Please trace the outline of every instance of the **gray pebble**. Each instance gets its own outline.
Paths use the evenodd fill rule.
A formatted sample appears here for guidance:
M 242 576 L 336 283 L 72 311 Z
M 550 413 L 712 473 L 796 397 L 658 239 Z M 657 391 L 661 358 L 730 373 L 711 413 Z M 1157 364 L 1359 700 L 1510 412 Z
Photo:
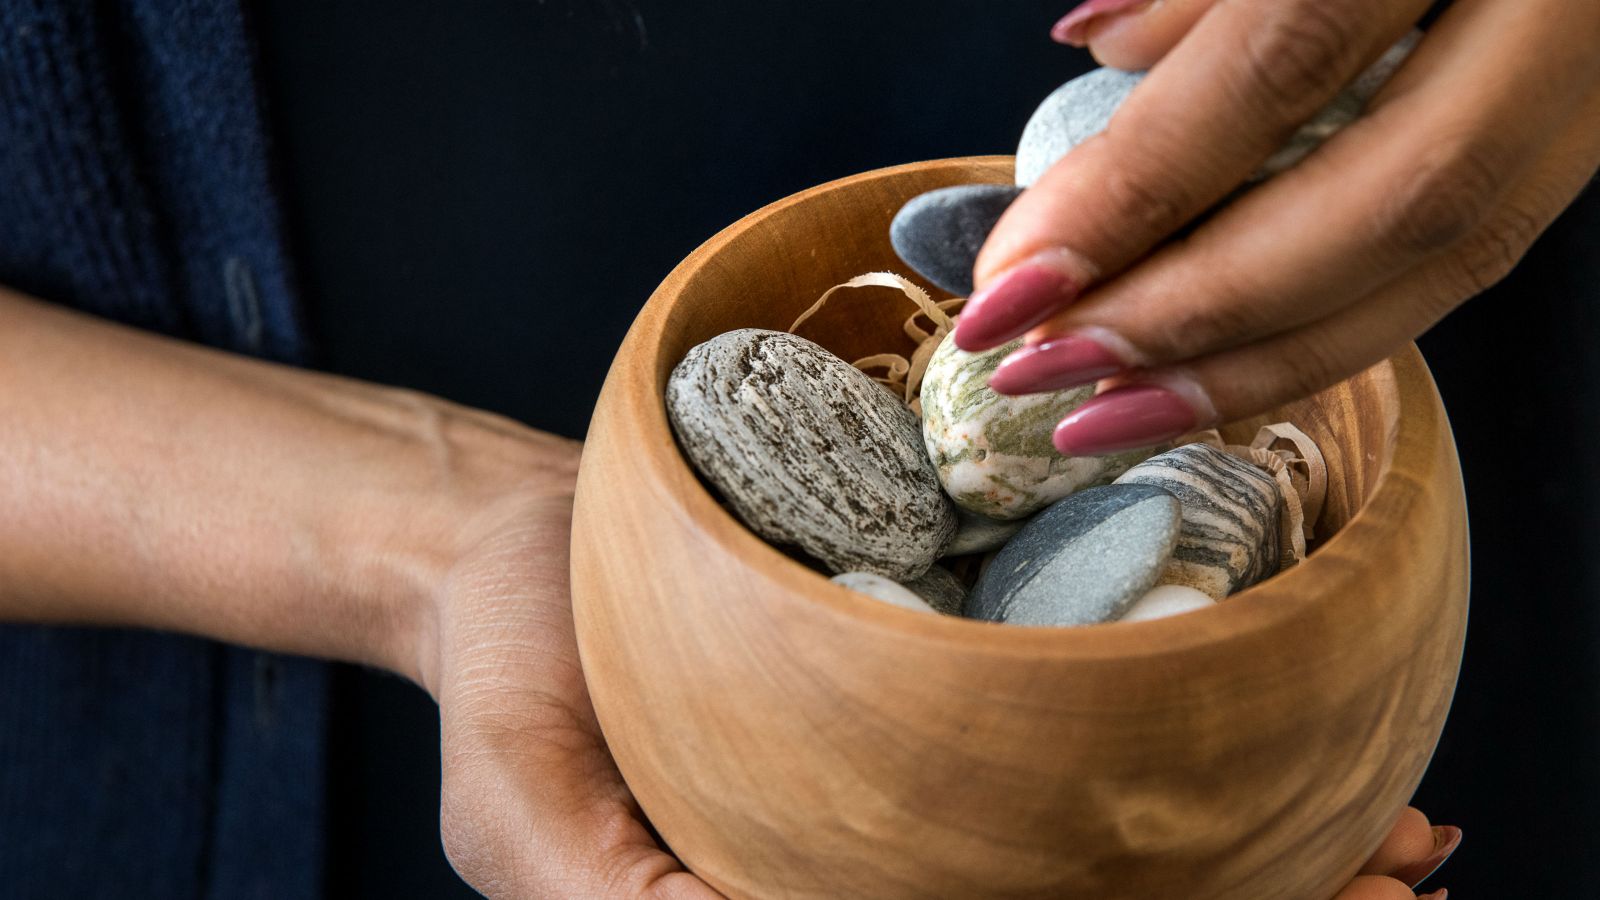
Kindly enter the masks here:
M 936 611 L 949 615 L 959 615 L 968 591 L 966 586 L 954 574 L 940 566 L 935 565 L 920 577 L 905 583 L 905 587 L 911 590 L 925 601 Z
M 1154 586 L 1177 541 L 1180 519 L 1179 501 L 1164 490 L 1146 485 L 1112 485 L 1079 491 L 1040 513 L 998 553 L 969 595 L 963 611 L 968 617 L 1020 625 L 1086 625 L 1118 619 Z
M 1027 123 L 1016 154 L 1016 184 L 1029 186 L 1073 148 L 1106 129 L 1114 113 L 1146 73 L 1101 68 L 1069 81 L 1046 98 Z M 1251 183 L 1262 181 L 1291 168 L 1333 135 L 1360 117 L 1369 101 L 1397 71 L 1422 38 L 1422 31 L 1413 30 L 1358 76 L 1351 84 L 1296 132 L 1282 149 L 1272 156 L 1247 180 Z
M 1026 525 L 1026 519 L 1006 521 L 991 518 L 958 507 L 958 531 L 944 552 L 945 557 L 987 552 L 998 549 Z
M 1116 484 L 1147 485 L 1165 490 L 1178 498 L 1182 506 L 1182 527 L 1174 553 L 1159 583 L 1194 587 L 1218 601 L 1278 572 L 1283 552 L 1281 526 L 1284 507 L 1279 485 L 1268 472 L 1233 455 L 1204 444 L 1188 444 L 1163 453 L 1133 467 L 1117 479 Z
M 829 579 L 834 583 L 852 590 L 891 604 L 916 611 L 933 613 L 934 609 L 926 600 L 907 587 L 882 576 L 864 572 L 850 572 L 837 575 Z
M 904 582 L 924 574 L 956 532 L 956 514 L 924 449 L 918 417 L 866 375 L 811 341 L 781 332 L 741 328 L 692 348 L 670 375 L 666 393 L 666 408 L 685 455 L 751 529 L 774 543 L 796 545 L 837 572 L 866 571 Z
M 1031 184 L 1075 146 L 1105 130 L 1115 111 L 1145 76 L 1145 72 L 1131 72 L 1109 68 L 1100 68 L 1073 79 L 1052 92 L 1037 109 L 1025 127 L 1016 155 L 1015 184 L 1026 187 Z
M 922 194 L 906 204 L 892 221 L 890 232 L 892 245 L 902 260 L 930 282 L 958 297 L 968 297 L 973 289 L 973 267 L 979 251 L 996 222 L 1021 192 L 1022 188 L 1008 185 L 976 184 L 945 188 Z

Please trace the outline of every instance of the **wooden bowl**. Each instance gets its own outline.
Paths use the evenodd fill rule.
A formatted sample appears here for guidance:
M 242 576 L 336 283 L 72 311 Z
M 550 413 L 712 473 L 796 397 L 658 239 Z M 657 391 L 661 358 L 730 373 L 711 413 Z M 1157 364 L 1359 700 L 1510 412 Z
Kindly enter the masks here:
M 889 220 L 907 199 L 937 186 L 1011 180 L 1008 157 L 927 162 L 861 174 L 804 192 L 749 215 L 705 244 L 674 270 L 640 313 L 615 361 L 592 421 L 578 489 L 571 572 L 583 665 L 606 738 L 632 791 L 672 851 L 719 891 L 737 897 L 1039 897 L 1315 900 L 1333 895 L 1376 847 L 1419 782 L 1443 725 L 1457 675 L 1467 615 L 1468 555 L 1463 486 L 1447 420 L 1429 374 L 1415 347 L 1311 399 L 1225 431 L 1247 439 L 1263 421 L 1292 420 L 1321 442 L 1330 466 L 1330 493 L 1319 526 L 1326 537 L 1303 564 L 1213 608 L 1168 620 L 1074 628 L 1020 628 L 910 612 L 836 586 L 763 542 L 717 504 L 678 451 L 662 405 L 666 376 L 691 346 L 735 327 L 783 329 L 826 288 L 868 270 L 904 270 L 887 242 Z M 846 295 L 811 336 L 850 359 L 895 334 L 909 307 Z

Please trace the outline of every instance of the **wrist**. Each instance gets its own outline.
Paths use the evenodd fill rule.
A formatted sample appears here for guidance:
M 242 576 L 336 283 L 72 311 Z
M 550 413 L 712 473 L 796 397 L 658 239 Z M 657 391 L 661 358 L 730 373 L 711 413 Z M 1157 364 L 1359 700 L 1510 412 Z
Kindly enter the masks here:
M 572 497 L 580 443 L 538 432 L 503 418 L 426 396 L 383 389 L 370 401 L 388 409 L 376 416 L 388 431 L 382 468 L 371 468 L 340 504 L 340 512 L 324 542 L 342 557 L 335 569 L 343 574 L 334 588 L 347 608 L 361 609 L 372 625 L 354 630 L 363 640 L 345 654 L 405 676 L 436 696 L 446 602 L 457 563 L 513 521 L 532 499 Z

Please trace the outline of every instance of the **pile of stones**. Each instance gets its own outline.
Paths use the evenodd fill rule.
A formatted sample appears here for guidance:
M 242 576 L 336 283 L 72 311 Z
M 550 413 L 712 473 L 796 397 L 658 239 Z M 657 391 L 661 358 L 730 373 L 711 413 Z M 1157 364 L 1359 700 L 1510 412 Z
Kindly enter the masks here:
M 1157 618 L 1203 608 L 1277 573 L 1301 557 L 1302 498 L 1264 452 L 1252 458 L 1205 441 L 1095 457 L 1063 457 L 1050 443 L 1054 425 L 1095 393 L 1091 386 L 1014 398 L 990 390 L 987 378 L 1020 341 L 980 353 L 963 352 L 946 338 L 928 361 L 918 405 L 911 405 L 826 349 L 792 333 L 740 328 L 694 347 L 670 374 L 665 398 L 669 417 L 685 456 L 747 526 L 847 587 L 906 608 L 1018 625 L 1070 626 Z M 1068 83 L 1047 98 L 1028 124 L 1018 151 L 1016 185 L 965 185 L 932 192 L 912 200 L 893 221 L 890 237 L 903 260 L 929 281 L 958 296 L 970 294 L 972 263 L 988 232 L 1016 196 L 1073 147 L 1100 131 L 1142 75 L 1101 69 Z M 1415 34 L 1394 47 L 1256 173 L 1263 180 L 1293 165 L 1357 115 L 1415 45 Z

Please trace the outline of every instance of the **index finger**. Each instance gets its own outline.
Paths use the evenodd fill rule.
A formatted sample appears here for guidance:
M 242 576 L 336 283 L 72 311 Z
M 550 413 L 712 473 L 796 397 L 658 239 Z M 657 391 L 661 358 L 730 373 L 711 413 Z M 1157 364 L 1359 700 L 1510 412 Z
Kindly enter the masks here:
M 958 324 L 954 341 L 965 350 L 984 350 L 1016 337 L 1065 306 L 1089 286 L 1126 268 L 1180 227 L 1223 199 L 1347 84 L 1403 35 L 1429 5 L 1427 0 L 1237 0 L 1212 7 L 1127 99 L 1101 134 L 1076 147 L 1015 201 L 990 235 L 975 268 L 976 290 Z

